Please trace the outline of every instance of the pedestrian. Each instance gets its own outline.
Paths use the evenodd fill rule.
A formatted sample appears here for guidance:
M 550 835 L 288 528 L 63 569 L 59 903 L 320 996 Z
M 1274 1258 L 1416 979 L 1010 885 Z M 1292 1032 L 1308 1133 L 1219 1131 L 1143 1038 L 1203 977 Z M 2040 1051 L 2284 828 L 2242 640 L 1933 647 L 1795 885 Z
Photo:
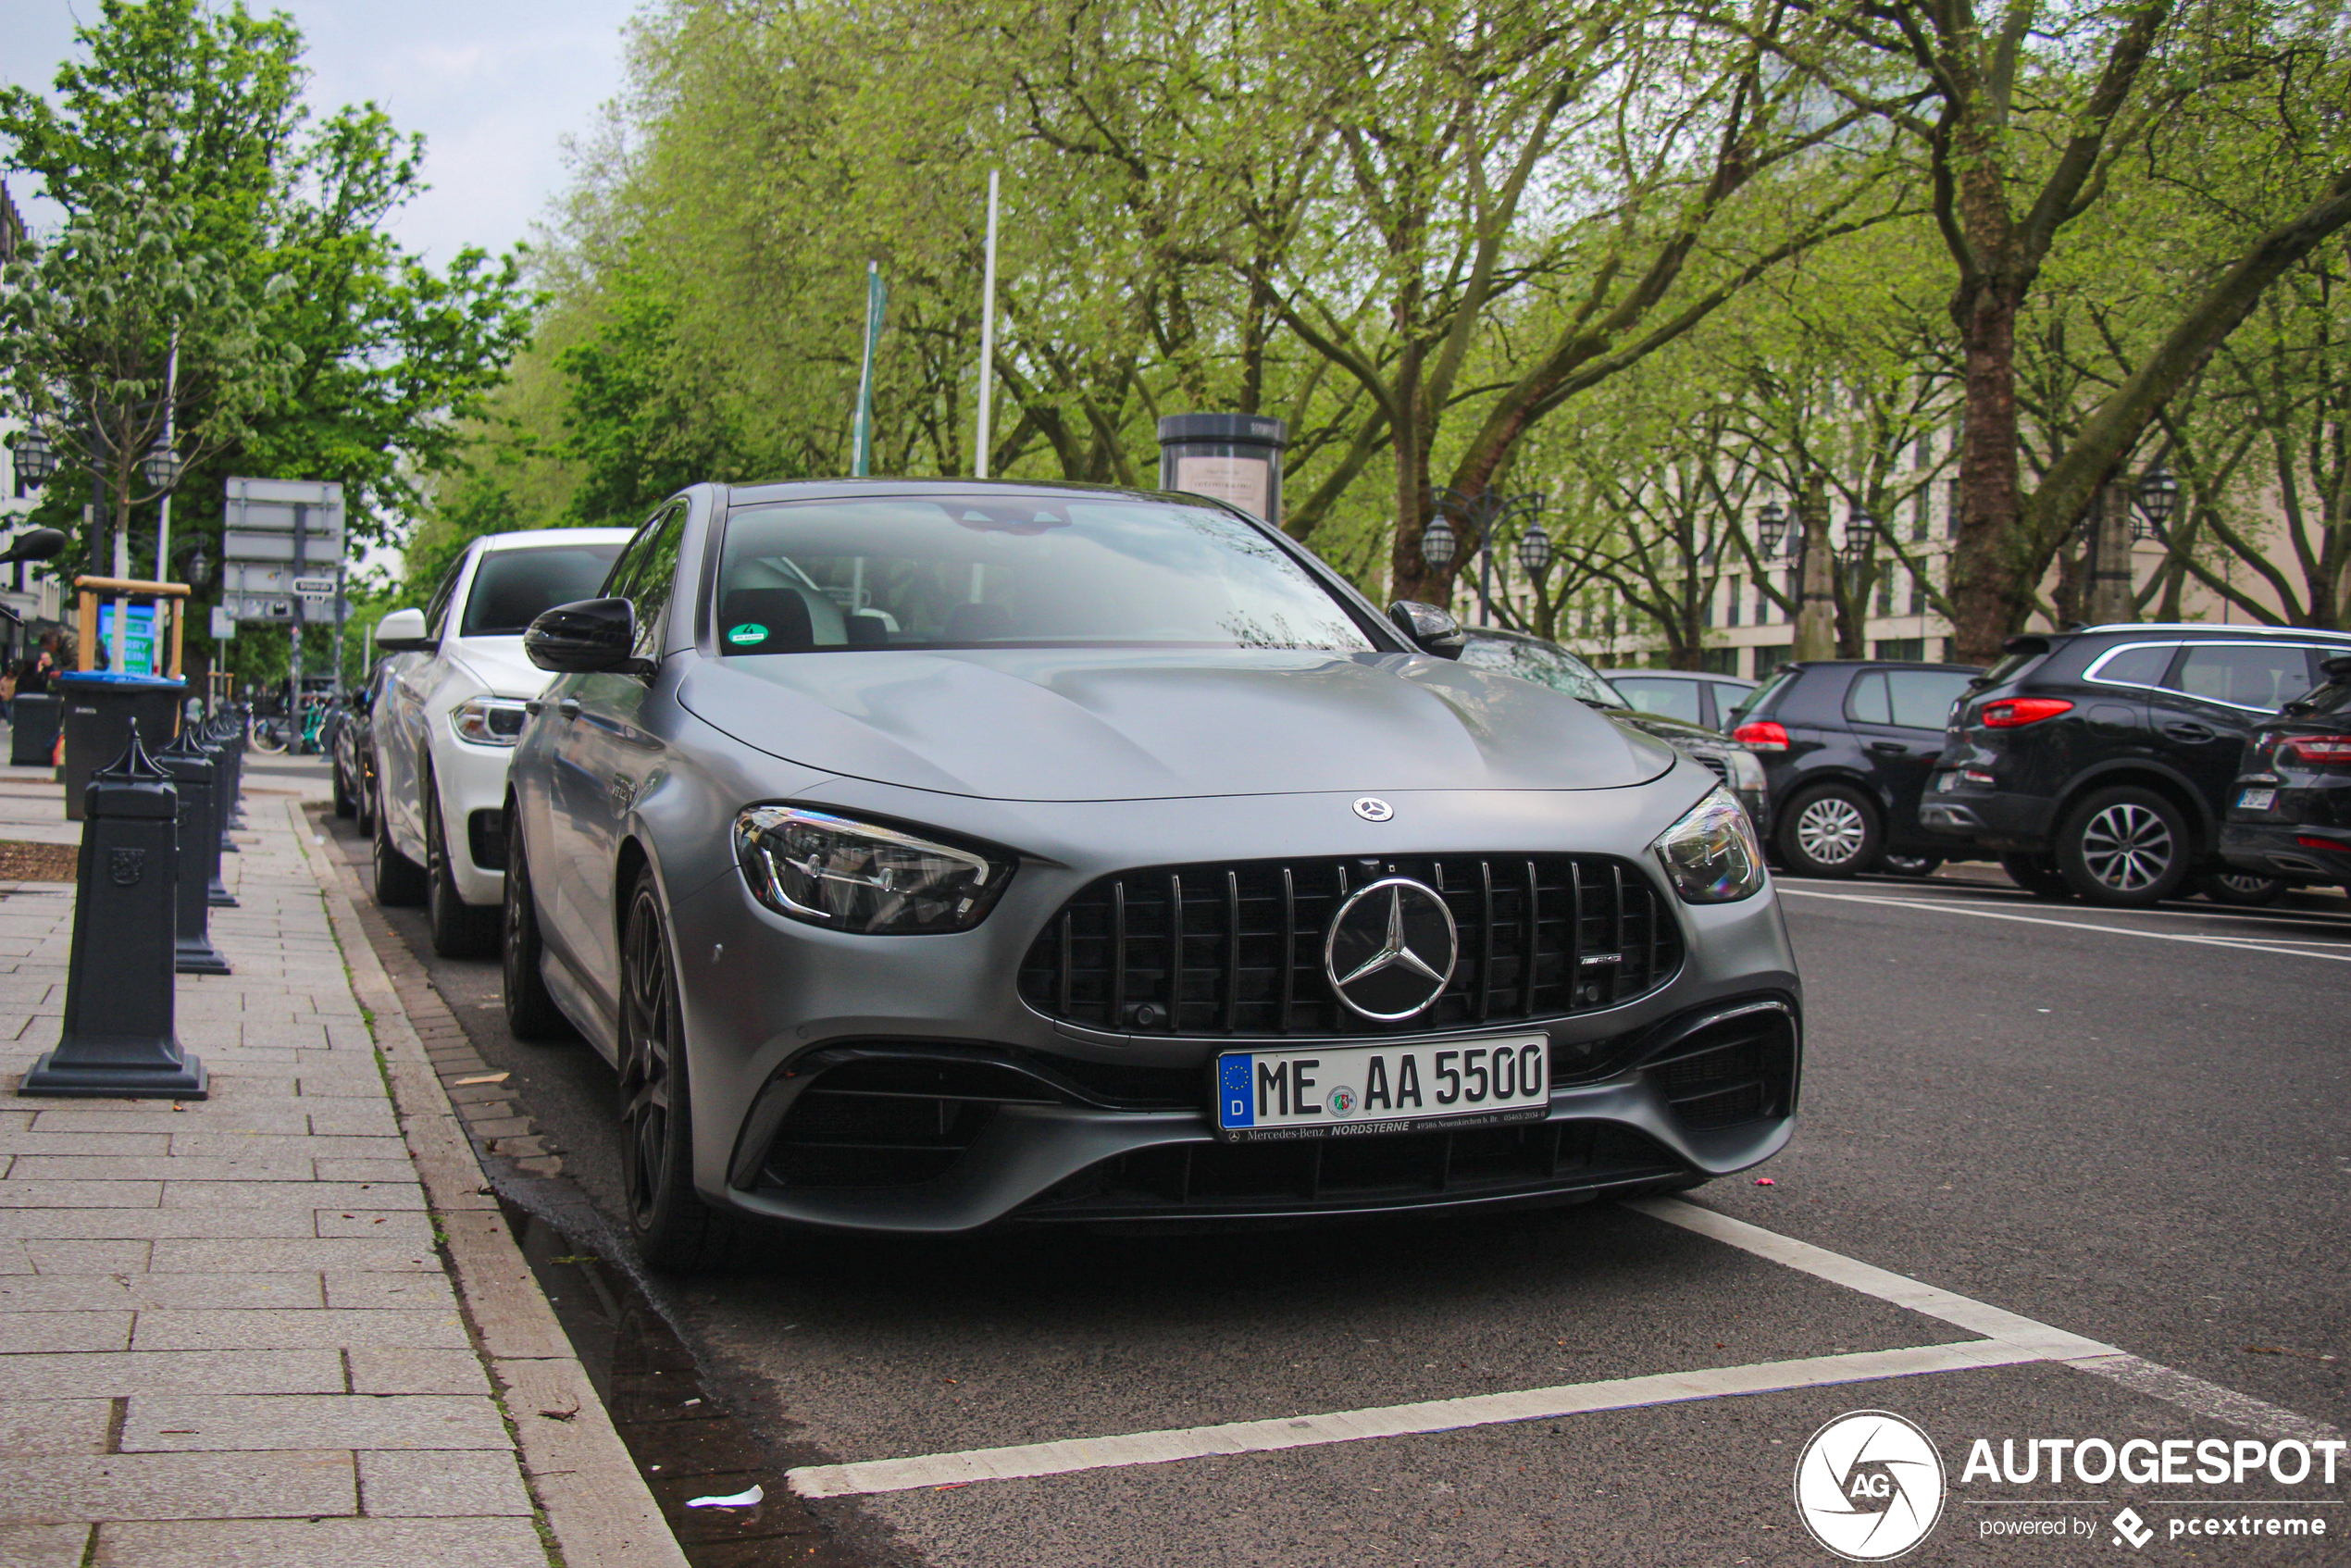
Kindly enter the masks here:
M 14 693 L 45 695 L 50 693 L 52 679 L 59 672 L 56 653 L 57 641 L 55 632 L 43 635 L 37 653 L 22 666 L 16 675 Z

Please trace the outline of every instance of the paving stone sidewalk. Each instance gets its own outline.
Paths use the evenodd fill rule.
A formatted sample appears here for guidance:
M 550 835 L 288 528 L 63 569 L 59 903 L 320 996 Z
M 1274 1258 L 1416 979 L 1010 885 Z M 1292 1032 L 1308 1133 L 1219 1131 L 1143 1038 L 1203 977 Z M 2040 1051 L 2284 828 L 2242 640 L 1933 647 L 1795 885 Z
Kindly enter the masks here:
M 178 980 L 179 1038 L 211 1071 L 206 1101 L 26 1100 L 13 1091 L 23 1070 L 58 1038 L 71 933 L 71 885 L 0 882 L 0 1564 L 202 1568 L 247 1563 L 326 1568 L 436 1565 L 539 1568 L 564 1562 L 556 1530 L 518 1459 L 516 1422 L 497 1393 L 437 1236 L 428 1197 L 288 800 L 247 798 L 252 829 L 223 868 L 242 907 L 213 911 L 212 932 L 235 974 Z

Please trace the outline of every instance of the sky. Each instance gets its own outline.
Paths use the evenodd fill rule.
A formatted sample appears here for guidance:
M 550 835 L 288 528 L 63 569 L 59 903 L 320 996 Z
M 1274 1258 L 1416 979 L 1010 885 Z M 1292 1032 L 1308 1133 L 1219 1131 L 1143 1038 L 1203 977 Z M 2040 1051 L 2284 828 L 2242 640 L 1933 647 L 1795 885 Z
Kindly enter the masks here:
M 405 245 L 442 263 L 469 243 L 498 252 L 526 239 L 566 181 L 562 140 L 591 131 L 603 104 L 621 91 L 625 23 L 637 8 L 634 0 L 254 0 L 253 10 L 288 10 L 305 34 L 314 112 L 373 98 L 401 129 L 427 136 L 426 180 L 432 188 L 392 219 L 393 233 Z M 47 91 L 58 63 L 73 52 L 76 21 L 98 17 L 97 0 L 0 0 L 0 80 Z M 27 176 L 8 176 L 7 186 L 36 232 L 54 226 L 57 209 L 31 196 Z

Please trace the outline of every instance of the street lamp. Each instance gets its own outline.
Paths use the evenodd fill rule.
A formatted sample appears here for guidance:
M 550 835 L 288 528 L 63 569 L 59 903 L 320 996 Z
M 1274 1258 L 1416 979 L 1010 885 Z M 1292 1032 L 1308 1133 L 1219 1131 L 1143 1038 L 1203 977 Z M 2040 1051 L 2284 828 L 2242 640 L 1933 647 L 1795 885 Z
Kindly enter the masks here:
M 1494 541 L 1509 520 L 1523 512 L 1538 514 L 1546 498 L 1537 492 L 1507 498 L 1490 488 L 1471 494 L 1449 486 L 1433 486 L 1428 493 L 1437 518 L 1424 535 L 1424 555 L 1437 570 L 1444 570 L 1428 553 L 1429 542 L 1448 511 L 1458 513 L 1475 525 L 1479 570 L 1477 589 L 1480 611 L 1486 624 L 1492 623 L 1491 582 Z M 1451 563 L 1458 550 L 1458 535 L 1445 523 L 1445 562 Z
M 152 491 L 168 491 L 175 485 L 183 468 L 183 464 L 174 446 L 159 439 L 141 460 L 142 475 Z
M 27 429 L 19 435 L 13 446 L 18 477 L 29 488 L 39 488 L 55 474 L 58 462 L 56 449 L 46 437 L 36 430 Z
M 1775 500 L 1764 504 L 1758 514 L 1758 529 L 1762 557 L 1767 560 L 1778 557 L 1782 541 L 1787 526 L 1786 513 Z
M 1424 531 L 1421 545 L 1423 559 L 1433 571 L 1442 572 L 1449 566 L 1457 554 L 1458 542 L 1456 534 L 1445 517 L 1440 513 L 1431 520 Z
M 1530 579 L 1539 578 L 1552 562 L 1554 555 L 1552 541 L 1537 518 L 1520 538 L 1516 549 L 1518 562 Z
M 2142 517 L 2133 522 L 2133 538 L 2138 540 L 2159 537 L 2165 529 L 2177 504 L 2179 490 L 2178 482 L 2158 461 L 2144 475 L 2136 488 L 2137 508 Z

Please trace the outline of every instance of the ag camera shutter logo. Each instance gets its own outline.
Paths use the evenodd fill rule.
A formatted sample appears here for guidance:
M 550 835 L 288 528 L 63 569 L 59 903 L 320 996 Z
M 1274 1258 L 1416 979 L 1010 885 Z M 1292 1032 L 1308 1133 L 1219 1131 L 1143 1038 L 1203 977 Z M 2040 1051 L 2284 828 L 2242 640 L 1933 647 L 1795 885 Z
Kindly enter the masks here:
M 1815 1539 L 1831 1553 L 1852 1562 L 1877 1562 L 1899 1557 L 1923 1540 L 1938 1522 L 1947 1496 L 1947 1476 L 1938 1452 L 1925 1432 L 1906 1419 L 1884 1411 L 1863 1411 L 1847 1413 L 1826 1424 L 1808 1441 L 1797 1461 L 1793 1490 L 1797 1512 Z

